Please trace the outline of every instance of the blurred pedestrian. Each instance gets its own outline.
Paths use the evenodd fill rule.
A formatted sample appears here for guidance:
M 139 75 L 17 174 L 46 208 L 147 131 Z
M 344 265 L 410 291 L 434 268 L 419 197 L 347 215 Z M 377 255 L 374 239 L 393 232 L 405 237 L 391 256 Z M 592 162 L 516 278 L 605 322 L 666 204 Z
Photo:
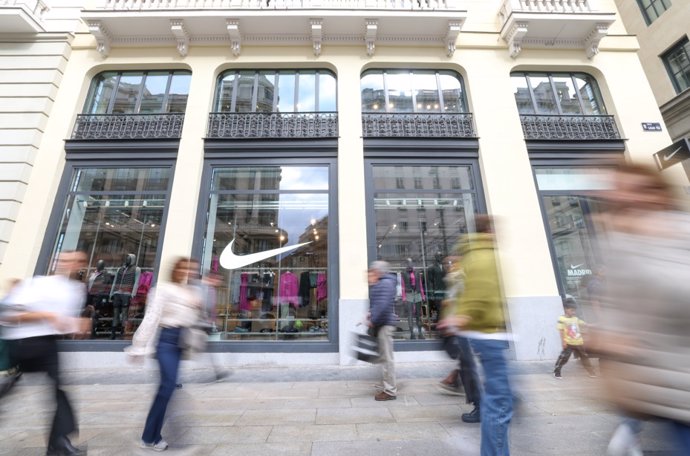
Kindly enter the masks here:
M 475 220 L 475 232 L 468 234 L 462 238 L 456 247 L 457 253 L 461 256 L 465 277 L 464 290 L 458 302 L 453 316 L 448 318 L 447 324 L 459 328 L 462 335 L 468 338 L 472 349 L 479 359 L 484 373 L 482 393 L 480 404 L 481 428 L 481 438 L 480 451 L 481 456 L 509 456 L 509 427 L 513 413 L 513 398 L 505 353 L 508 348 L 508 336 L 504 311 L 504 299 L 500 284 L 493 230 L 493 220 L 487 215 L 476 215 Z
M 0 303 L 0 398 L 9 392 L 16 382 L 21 376 L 21 372 L 16 365 L 12 364 L 9 351 L 10 349 L 8 341 L 4 340 L 3 328 L 9 323 L 2 320 L 2 316 L 5 309 L 4 305 L 4 301 L 9 299 L 12 292 L 16 290 L 21 281 L 20 279 L 15 278 L 8 280 L 8 291 Z
M 556 361 L 554 371 L 554 375 L 556 379 L 562 379 L 562 368 L 568 361 L 573 353 L 577 353 L 580 360 L 590 377 L 596 377 L 595 371 L 584 348 L 584 341 L 582 333 L 585 322 L 577 317 L 576 312 L 577 307 L 574 298 L 566 298 L 563 305 L 564 309 L 564 314 L 559 317 L 557 324 L 557 328 L 559 332 L 563 349 Z
M 373 397 L 378 401 L 396 400 L 397 392 L 393 348 L 393 339 L 392 335 L 395 328 L 395 319 L 394 310 L 397 281 L 395 275 L 390 273 L 390 265 L 384 261 L 373 261 L 370 266 L 368 274 L 370 309 L 370 333 L 377 338 L 380 357 L 378 361 L 382 366 L 382 381 L 381 390 Z
M 459 256 L 447 259 L 451 266 L 449 271 L 444 278 L 446 282 L 446 298 L 443 304 L 443 318 L 438 327 L 444 335 L 445 344 L 452 346 L 459 363 L 458 369 L 454 369 L 450 374 L 439 383 L 441 390 L 447 394 L 460 395 L 464 389 L 466 402 L 474 406 L 470 412 L 461 414 L 462 421 L 468 423 L 477 423 L 481 420 L 480 408 L 481 394 L 479 377 L 475 359 L 468 339 L 454 326 L 443 319 L 454 315 L 455 308 L 464 290 L 464 274 Z
M 55 274 L 50 276 L 40 276 L 23 281 L 5 302 L 7 310 L 3 319 L 10 324 L 5 327 L 4 336 L 10 345 L 10 357 L 23 373 L 42 372 L 47 374 L 52 383 L 56 407 L 49 437 L 47 455 L 69 456 L 86 454 L 86 450 L 73 446 L 68 435 L 78 431 L 77 421 L 67 395 L 60 385 L 57 340 L 66 334 L 90 332 L 90 320 L 79 318 L 86 299 L 86 290 L 84 284 L 72 279 L 75 274 L 86 266 L 86 255 L 81 252 L 61 252 L 57 258 Z
M 671 185 L 655 169 L 633 164 L 621 164 L 615 172 L 609 198 L 612 208 L 607 221 L 607 286 L 597 346 L 601 354 L 600 365 L 608 396 L 628 415 L 660 418 L 670 423 L 678 455 L 690 455 L 690 330 L 690 306 L 688 302 L 690 291 L 690 215 L 683 211 Z
M 185 331 L 198 321 L 202 312 L 202 299 L 197 286 L 190 284 L 190 279 L 198 274 L 199 262 L 188 258 L 179 258 L 174 262 L 169 281 L 161 281 L 149 294 L 144 319 L 134 335 L 131 346 L 125 349 L 130 359 L 135 362 L 143 362 L 144 357 L 154 353 L 159 365 L 160 373 L 160 382 L 158 390 L 148 414 L 141 439 L 141 447 L 163 452 L 169 445 L 162 437 L 161 432 L 169 402 L 176 388 L 180 362 L 183 355 Z

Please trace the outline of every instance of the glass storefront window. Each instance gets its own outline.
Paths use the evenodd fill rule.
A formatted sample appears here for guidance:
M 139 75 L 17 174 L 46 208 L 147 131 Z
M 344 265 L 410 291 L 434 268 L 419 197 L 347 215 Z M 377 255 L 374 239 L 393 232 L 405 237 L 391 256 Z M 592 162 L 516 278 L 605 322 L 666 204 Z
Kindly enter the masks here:
M 263 166 L 215 168 L 213 172 L 202 258 L 202 268 L 222 274 L 222 284 L 218 290 L 216 308 L 216 325 L 221 340 L 257 341 L 297 340 L 304 341 L 328 340 L 328 227 L 329 205 L 329 167 L 325 166 Z M 280 252 L 271 253 L 277 249 L 285 249 Z
M 220 78 L 216 95 L 215 108 L 216 112 L 281 112 L 285 113 L 304 112 L 336 112 L 336 80 L 334 75 L 326 70 L 310 70 L 244 71 L 231 71 L 223 73 Z
M 545 215 L 548 232 L 550 234 L 557 277 L 562 294 L 574 298 L 578 304 L 580 314 L 587 322 L 595 322 L 597 318 L 596 310 L 592 305 L 591 289 L 588 285 L 600 267 L 598 253 L 596 249 L 596 237 L 601 232 L 597 228 L 596 217 L 605 210 L 604 202 L 594 196 L 598 192 L 604 191 L 610 188 L 606 169 L 579 167 L 538 167 L 534 169 Z
M 170 168 L 83 168 L 74 168 L 70 189 L 63 211 L 59 230 L 47 272 L 53 273 L 57 255 L 63 251 L 79 250 L 87 253 L 88 263 L 80 278 L 87 285 L 88 297 L 84 315 L 93 319 L 92 338 L 130 338 L 140 323 L 144 313 L 147 294 L 152 284 L 165 208 L 167 204 L 170 174 Z
M 191 75 L 188 71 L 168 71 L 130 72 L 104 72 L 94 78 L 86 104 L 84 112 L 92 114 L 147 114 L 181 112 L 185 111 Z
M 462 79 L 458 73 L 447 71 L 412 70 L 368 70 L 362 75 L 360 84 L 361 90 L 362 113 L 460 113 L 465 112 L 466 108 Z
M 374 198 L 376 259 L 384 260 L 390 263 L 401 284 L 396 300 L 396 314 L 400 319 L 393 337 L 400 339 L 434 339 L 439 337 L 436 328 L 446 290 L 445 276 L 449 266 L 448 260 L 459 237 L 472 226 L 477 207 L 476 186 L 469 166 L 373 165 L 371 169 L 373 178 Z

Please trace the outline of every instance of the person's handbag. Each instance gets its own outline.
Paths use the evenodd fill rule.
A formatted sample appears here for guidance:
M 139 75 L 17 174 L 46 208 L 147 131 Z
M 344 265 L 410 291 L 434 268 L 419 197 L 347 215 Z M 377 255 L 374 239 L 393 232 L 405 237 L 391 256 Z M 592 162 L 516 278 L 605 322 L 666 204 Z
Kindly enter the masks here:
M 372 363 L 376 362 L 380 356 L 378 342 L 378 338 L 370 333 L 353 332 L 354 342 L 352 349 L 356 358 L 361 361 Z
M 178 344 L 182 350 L 184 359 L 189 359 L 196 354 L 205 351 L 209 335 L 212 331 L 212 325 L 200 315 L 196 322 L 191 327 L 184 327 L 181 329 L 180 338 Z

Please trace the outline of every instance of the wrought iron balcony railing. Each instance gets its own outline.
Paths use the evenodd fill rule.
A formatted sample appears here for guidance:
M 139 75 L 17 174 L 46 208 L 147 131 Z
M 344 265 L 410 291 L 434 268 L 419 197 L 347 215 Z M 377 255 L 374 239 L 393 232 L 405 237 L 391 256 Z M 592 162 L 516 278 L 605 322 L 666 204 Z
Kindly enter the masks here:
M 180 138 L 185 115 L 181 113 L 160 113 L 158 114 L 86 114 L 78 115 L 72 135 L 72 139 L 79 140 L 156 139 L 171 139 Z
M 366 113 L 362 115 L 363 129 L 363 137 L 378 137 L 407 138 L 415 137 L 424 138 L 472 138 L 476 137 L 471 113 L 454 113 L 450 114 L 442 113 L 411 113 L 407 114 L 397 113 Z
M 209 114 L 209 121 L 207 137 L 212 138 L 240 139 L 247 138 L 264 138 L 268 139 L 287 138 L 301 139 L 312 138 L 333 138 L 338 136 L 338 118 L 336 112 L 296 112 L 284 113 L 280 112 L 262 113 L 236 113 L 214 112 Z
M 609 115 L 529 115 L 520 115 L 525 140 L 564 140 L 568 141 L 587 140 L 617 140 L 621 139 L 614 117 Z

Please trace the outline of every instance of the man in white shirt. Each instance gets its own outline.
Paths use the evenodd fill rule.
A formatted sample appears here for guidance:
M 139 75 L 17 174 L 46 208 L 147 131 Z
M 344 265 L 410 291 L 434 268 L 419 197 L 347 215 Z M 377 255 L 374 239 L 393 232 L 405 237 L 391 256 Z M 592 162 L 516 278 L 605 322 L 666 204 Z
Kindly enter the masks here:
M 10 359 L 21 368 L 21 372 L 45 372 L 53 383 L 56 401 L 56 408 L 49 438 L 47 455 L 81 455 L 87 452 L 72 446 L 68 436 L 77 430 L 76 420 L 67 396 L 60 386 L 59 377 L 59 360 L 56 341 L 63 335 L 88 331 L 89 320 L 78 318 L 86 297 L 85 285 L 70 278 L 86 265 L 86 255 L 81 252 L 63 252 L 58 255 L 55 275 L 34 277 L 21 283 L 6 302 L 6 311 L 2 319 L 8 323 L 4 331 L 4 337 L 10 344 Z

